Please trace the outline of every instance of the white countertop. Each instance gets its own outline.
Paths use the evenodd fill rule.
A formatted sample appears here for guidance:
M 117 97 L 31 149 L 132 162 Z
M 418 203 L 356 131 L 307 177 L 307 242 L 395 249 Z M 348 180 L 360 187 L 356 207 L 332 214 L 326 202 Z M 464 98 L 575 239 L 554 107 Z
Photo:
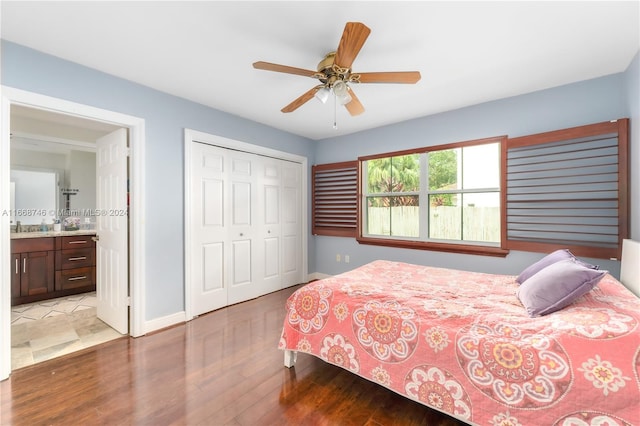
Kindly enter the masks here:
M 24 232 L 16 233 L 12 232 L 9 237 L 12 239 L 39 238 L 49 237 L 66 236 L 91 235 L 95 235 L 97 230 L 93 230 L 87 230 L 65 231 L 50 231 L 44 232 L 40 231 L 36 232 Z

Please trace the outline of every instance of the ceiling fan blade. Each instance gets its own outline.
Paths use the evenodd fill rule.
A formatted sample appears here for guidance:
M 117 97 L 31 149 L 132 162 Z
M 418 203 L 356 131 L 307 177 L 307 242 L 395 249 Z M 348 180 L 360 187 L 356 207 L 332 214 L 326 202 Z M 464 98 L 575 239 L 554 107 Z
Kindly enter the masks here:
M 314 87 L 296 99 L 288 105 L 284 107 L 281 111 L 285 113 L 293 112 L 294 111 L 314 97 L 314 96 L 317 91 L 322 85 Z
M 361 83 L 391 83 L 414 84 L 422 78 L 419 71 L 407 71 L 405 72 L 381 72 L 359 73 L 356 74 L 360 76 L 358 80 Z
M 367 26 L 359 22 L 348 22 L 345 26 L 344 30 L 335 55 L 334 63 L 341 67 L 350 69 L 354 60 L 364 44 L 371 31 Z
M 361 114 L 365 111 L 364 107 L 360 101 L 355 94 L 355 92 L 350 87 L 349 94 L 352 99 L 349 103 L 345 104 L 345 107 L 352 116 L 355 116 Z
M 316 71 L 309 70 L 293 67 L 271 63 L 267 62 L 259 61 L 252 64 L 255 69 L 286 73 L 304 76 L 313 77 L 316 73 Z

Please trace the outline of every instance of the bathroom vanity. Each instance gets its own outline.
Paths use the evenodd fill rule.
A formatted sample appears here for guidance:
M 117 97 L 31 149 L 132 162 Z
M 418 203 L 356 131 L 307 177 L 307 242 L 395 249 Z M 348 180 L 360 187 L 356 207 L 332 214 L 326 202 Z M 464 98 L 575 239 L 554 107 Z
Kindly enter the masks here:
M 11 285 L 11 305 L 16 305 L 96 290 L 96 258 L 95 231 L 79 230 L 81 231 L 35 232 L 11 233 L 12 274 Z

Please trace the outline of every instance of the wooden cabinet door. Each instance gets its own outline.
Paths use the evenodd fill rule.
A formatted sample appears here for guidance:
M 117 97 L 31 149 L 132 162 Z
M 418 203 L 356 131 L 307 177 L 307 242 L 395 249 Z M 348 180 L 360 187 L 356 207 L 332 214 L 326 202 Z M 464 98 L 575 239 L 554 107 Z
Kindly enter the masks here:
M 12 299 L 16 298 L 21 296 L 21 256 L 19 253 L 11 254 L 11 295 Z
M 21 253 L 21 296 L 27 296 L 46 293 L 54 290 L 54 251 L 44 251 L 42 252 Z

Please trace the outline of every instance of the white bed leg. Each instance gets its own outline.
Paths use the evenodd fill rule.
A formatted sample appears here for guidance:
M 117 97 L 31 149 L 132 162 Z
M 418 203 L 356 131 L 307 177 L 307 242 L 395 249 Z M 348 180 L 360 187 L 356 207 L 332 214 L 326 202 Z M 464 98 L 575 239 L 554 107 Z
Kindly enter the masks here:
M 284 353 L 284 366 L 288 368 L 290 368 L 294 366 L 297 358 L 297 352 L 295 351 L 289 350 L 285 350 Z

